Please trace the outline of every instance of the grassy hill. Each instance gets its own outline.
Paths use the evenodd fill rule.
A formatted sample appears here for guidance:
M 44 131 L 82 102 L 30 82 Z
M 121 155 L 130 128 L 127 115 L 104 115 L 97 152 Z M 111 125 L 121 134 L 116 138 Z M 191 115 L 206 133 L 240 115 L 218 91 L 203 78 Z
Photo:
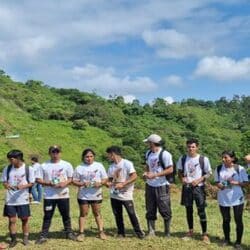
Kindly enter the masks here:
M 190 99 L 169 105 L 162 99 L 156 98 L 153 104 L 141 105 L 137 99 L 130 104 L 126 104 L 121 96 L 116 96 L 107 100 L 93 93 L 86 93 L 73 89 L 55 89 L 39 81 L 30 80 L 25 83 L 16 82 L 0 70 L 0 170 L 6 163 L 6 154 L 10 149 L 17 148 L 23 150 L 27 159 L 30 154 L 38 154 L 43 162 L 47 157 L 47 150 L 50 144 L 61 144 L 63 148 L 63 158 L 75 165 L 79 163 L 81 151 L 87 147 L 92 147 L 97 153 L 97 159 L 105 162 L 105 147 L 115 144 L 122 146 L 125 156 L 134 162 L 139 172 L 143 170 L 142 169 L 146 147 L 142 140 L 152 133 L 159 133 L 166 142 L 166 147 L 172 154 L 175 161 L 185 152 L 185 142 L 187 138 L 196 137 L 201 141 L 201 152 L 209 157 L 214 168 L 220 160 L 220 153 L 226 149 L 233 149 L 241 159 L 245 154 L 250 152 L 250 96 L 235 96 L 231 101 L 223 97 L 215 102 Z M 19 138 L 11 139 L 6 137 L 19 134 Z

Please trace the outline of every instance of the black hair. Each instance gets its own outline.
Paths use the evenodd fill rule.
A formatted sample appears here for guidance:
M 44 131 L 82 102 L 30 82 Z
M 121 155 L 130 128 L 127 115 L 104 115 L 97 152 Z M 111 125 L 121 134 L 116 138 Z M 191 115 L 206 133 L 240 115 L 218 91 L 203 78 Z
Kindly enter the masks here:
M 83 150 L 82 155 L 82 160 L 84 161 L 85 156 L 90 152 L 95 156 L 96 155 L 94 151 L 90 148 L 86 148 L 88 149 Z
M 235 152 L 232 150 L 226 150 L 222 152 L 221 156 L 224 157 L 222 156 L 227 155 L 232 158 L 233 158 L 233 163 L 237 163 L 238 162 L 238 158 L 236 156 Z
M 36 162 L 36 163 L 40 161 L 39 160 L 37 156 L 31 156 L 30 160 Z
M 23 158 L 23 152 L 19 150 L 15 149 L 10 151 L 7 153 L 7 158 L 9 159 L 13 158 L 18 159 L 22 161 L 24 161 Z
M 186 141 L 186 145 L 193 144 L 193 143 L 197 145 L 195 146 L 199 146 L 199 142 L 198 139 L 194 138 L 191 138 Z
M 120 156 L 122 155 L 122 151 L 120 147 L 118 146 L 113 146 L 115 145 L 111 146 L 106 149 L 106 153 L 113 153 Z

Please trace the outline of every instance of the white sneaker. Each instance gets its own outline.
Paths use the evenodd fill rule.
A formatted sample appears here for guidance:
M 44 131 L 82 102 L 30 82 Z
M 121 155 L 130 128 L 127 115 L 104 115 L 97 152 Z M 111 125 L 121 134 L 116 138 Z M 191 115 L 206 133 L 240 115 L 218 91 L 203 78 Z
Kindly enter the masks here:
M 40 204 L 40 202 L 38 201 L 33 201 L 30 203 L 35 204 Z

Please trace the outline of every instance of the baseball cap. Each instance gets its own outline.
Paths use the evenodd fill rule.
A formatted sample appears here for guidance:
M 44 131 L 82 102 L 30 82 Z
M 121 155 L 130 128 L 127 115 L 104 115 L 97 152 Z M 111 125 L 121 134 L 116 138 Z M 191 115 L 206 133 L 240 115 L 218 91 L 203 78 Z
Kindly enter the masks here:
M 55 151 L 60 152 L 61 152 L 61 146 L 57 145 L 53 145 L 49 147 L 49 153 L 53 152 L 57 152 Z
M 144 142 L 148 142 L 157 143 L 161 143 L 162 142 L 162 138 L 158 135 L 156 134 L 152 134 L 147 138 L 142 141 Z

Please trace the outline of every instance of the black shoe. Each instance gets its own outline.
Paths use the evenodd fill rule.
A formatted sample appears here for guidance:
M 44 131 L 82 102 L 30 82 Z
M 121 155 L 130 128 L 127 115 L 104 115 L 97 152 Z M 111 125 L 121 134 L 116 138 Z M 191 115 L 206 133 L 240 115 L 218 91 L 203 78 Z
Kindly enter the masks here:
M 17 244 L 17 240 L 11 240 L 10 245 L 9 243 L 9 248 L 12 248 L 16 246 Z
M 66 234 L 66 238 L 74 241 L 77 241 L 77 236 L 72 232 Z
M 36 244 L 45 244 L 43 243 L 47 242 L 47 238 L 43 237 L 41 237 L 37 239 L 35 243 Z

